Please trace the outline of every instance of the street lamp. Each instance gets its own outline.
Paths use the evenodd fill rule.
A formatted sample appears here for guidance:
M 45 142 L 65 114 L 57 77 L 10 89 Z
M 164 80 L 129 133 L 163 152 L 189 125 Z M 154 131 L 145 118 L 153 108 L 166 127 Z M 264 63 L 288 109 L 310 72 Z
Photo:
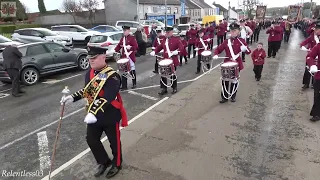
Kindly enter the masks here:
M 165 28 L 167 28 L 167 0 L 165 0 Z

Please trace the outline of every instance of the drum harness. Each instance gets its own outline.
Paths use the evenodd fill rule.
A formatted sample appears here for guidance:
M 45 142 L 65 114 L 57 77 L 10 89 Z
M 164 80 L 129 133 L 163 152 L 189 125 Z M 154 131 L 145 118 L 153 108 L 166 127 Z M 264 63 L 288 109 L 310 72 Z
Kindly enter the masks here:
M 126 38 L 124 35 L 123 40 L 123 49 L 126 56 L 129 60 L 130 68 L 131 66 L 131 61 L 133 62 L 131 58 L 130 59 L 130 54 L 134 51 L 130 51 L 130 53 L 128 53 L 127 47 L 125 43 L 126 42 Z M 132 76 L 130 72 L 132 71 L 128 72 L 121 72 L 120 70 L 121 75 L 127 78 L 133 79 L 137 78 L 132 74 Z

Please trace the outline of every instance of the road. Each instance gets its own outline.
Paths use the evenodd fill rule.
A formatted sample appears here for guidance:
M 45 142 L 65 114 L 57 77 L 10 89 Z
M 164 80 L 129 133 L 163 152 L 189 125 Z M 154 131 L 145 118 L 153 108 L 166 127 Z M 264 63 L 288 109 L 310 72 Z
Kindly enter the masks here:
M 0 123 L 0 160 L 1 162 L 0 169 L 4 170 L 17 172 L 25 170 L 27 172 L 34 172 L 42 168 L 45 175 L 48 173 L 48 165 L 46 161 L 52 152 L 52 147 L 55 139 L 55 135 L 60 112 L 59 102 L 61 98 L 61 91 L 66 85 L 73 92 L 78 90 L 84 86 L 84 72 L 76 70 L 69 70 L 69 71 L 45 77 L 37 84 L 33 86 L 23 87 L 26 93 L 23 97 L 15 98 L 10 95 L 11 85 L 0 84 L 0 112 L 1 116 Z M 127 110 L 128 116 L 131 119 L 148 108 L 161 99 L 157 94 L 160 90 L 159 85 L 159 76 L 153 73 L 155 58 L 150 56 L 142 56 L 137 59 L 136 67 L 137 73 L 137 87 L 134 91 L 129 90 L 121 93 L 124 100 L 124 104 Z M 85 138 L 86 126 L 83 120 L 85 114 L 83 109 L 84 105 L 84 101 L 80 101 L 67 107 L 65 111 L 65 117 L 62 124 L 61 133 L 55 164 L 55 169 L 67 162 L 70 158 L 75 156 L 87 148 Z M 194 58 L 179 68 L 177 76 L 179 81 L 178 90 L 180 90 L 187 86 L 199 76 L 195 74 L 196 68 L 196 59 Z M 112 62 L 109 64 L 116 69 L 116 63 Z M 128 87 L 131 88 L 131 80 L 128 80 Z M 11 177 L 5 179 L 20 179 Z M 168 93 L 168 98 L 172 95 Z M 214 65 L 218 65 L 217 61 Z
M 312 90 L 301 91 L 301 84 L 305 61 L 305 52 L 300 52 L 297 44 L 304 39 L 299 31 L 293 30 L 290 42 L 283 45 L 276 58 L 267 59 L 265 64 L 261 81 L 256 83 L 252 70 L 253 66 L 248 56 L 245 64 L 245 68 L 241 73 L 241 80 L 236 103 L 219 104 L 221 87 L 219 67 L 209 73 L 199 76 L 195 75 L 196 62 L 193 58 L 188 65 L 184 65 L 178 70 L 179 86 L 179 92 L 175 95 L 162 98 L 156 95 L 160 87 L 152 87 L 158 85 L 159 77 L 152 74 L 154 58 L 148 57 L 139 58 L 137 65 L 138 79 L 138 88 L 133 93 L 128 91 L 122 93 L 131 124 L 121 131 L 124 161 L 121 173 L 113 179 L 139 180 L 143 179 L 164 180 L 192 180 L 196 179 L 213 180 L 227 179 L 242 180 L 318 180 L 320 176 L 319 139 L 319 124 L 310 122 L 309 112 L 312 104 Z M 27 95 L 20 98 L 14 98 L 10 96 L 0 99 L 0 111 L 1 115 L 0 128 L 0 150 L 1 170 L 25 171 L 32 172 L 42 168 L 46 176 L 49 169 L 45 161 L 51 154 L 59 112 L 59 100 L 61 96 L 61 91 L 67 84 L 73 92 L 83 86 L 83 72 L 75 71 L 53 76 L 34 86 L 26 88 Z M 85 125 L 83 121 L 84 113 L 81 109 L 84 104 L 80 102 L 66 107 L 66 117 L 63 121 L 60 140 L 52 180 L 64 180 L 68 179 L 85 180 L 92 179 L 96 166 L 94 159 L 85 141 Z M 267 36 L 261 31 L 261 41 L 266 45 Z M 51 80 L 71 77 L 80 73 L 81 75 L 58 82 Z M 2 177 L 0 179 L 22 179 L 17 177 Z M 34 178 L 28 176 L 23 179 L 41 179 L 45 176 Z M 0 92 L 9 87 L 4 86 Z M 105 138 L 105 146 L 109 149 Z M 106 179 L 102 177 L 96 179 Z

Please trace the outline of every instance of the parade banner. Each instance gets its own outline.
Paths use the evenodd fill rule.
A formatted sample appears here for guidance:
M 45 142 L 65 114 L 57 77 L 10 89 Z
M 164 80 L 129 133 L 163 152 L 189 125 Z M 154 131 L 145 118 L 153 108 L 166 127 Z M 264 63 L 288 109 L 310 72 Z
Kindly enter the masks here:
M 257 6 L 256 11 L 256 19 L 264 19 L 265 18 L 266 10 L 266 6 Z
M 297 22 L 299 19 L 301 12 L 301 6 L 294 5 L 290 5 L 292 6 L 289 6 L 288 11 L 288 21 L 291 22 Z
M 1 2 L 1 16 L 2 18 L 9 17 L 16 17 L 16 10 L 17 10 L 16 6 L 16 2 Z

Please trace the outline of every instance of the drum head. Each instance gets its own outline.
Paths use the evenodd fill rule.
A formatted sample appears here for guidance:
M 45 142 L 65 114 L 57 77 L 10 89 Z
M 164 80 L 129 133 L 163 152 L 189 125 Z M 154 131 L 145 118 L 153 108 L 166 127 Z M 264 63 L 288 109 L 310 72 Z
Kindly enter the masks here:
M 210 51 L 206 50 L 202 52 L 201 55 L 204 56 L 209 56 L 213 53 Z
M 169 59 L 163 59 L 165 60 L 161 60 L 158 64 L 161 66 L 165 66 L 169 65 L 173 63 L 173 60 Z
M 120 64 L 129 62 L 129 59 L 125 58 L 121 58 L 123 59 L 120 59 L 116 62 L 119 63 L 120 63 Z
M 221 67 L 234 67 L 238 66 L 238 63 L 236 62 L 226 62 L 222 64 L 221 63 Z

